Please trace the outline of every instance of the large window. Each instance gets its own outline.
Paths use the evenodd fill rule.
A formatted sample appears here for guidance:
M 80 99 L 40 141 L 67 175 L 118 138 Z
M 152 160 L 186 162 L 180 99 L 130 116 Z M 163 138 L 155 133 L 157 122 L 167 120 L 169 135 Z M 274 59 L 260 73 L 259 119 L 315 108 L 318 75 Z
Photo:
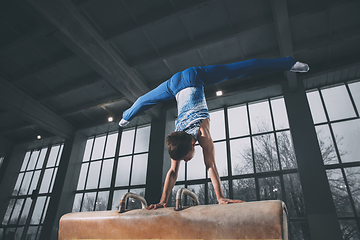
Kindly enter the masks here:
M 144 126 L 124 130 L 119 133 L 115 132 L 89 138 L 87 142 L 82 165 L 73 207 L 73 212 L 84 211 L 90 211 L 113 210 L 119 208 L 120 199 L 123 194 L 129 191 L 144 196 L 146 179 L 149 142 L 150 136 L 150 126 Z M 128 201 L 127 208 L 138 208 L 138 201 Z
M 255 201 L 277 199 L 283 200 L 286 204 L 289 212 L 291 239 L 310 239 L 301 186 L 297 170 L 297 165 L 293 148 L 284 99 L 279 97 L 220 109 L 210 112 L 210 119 L 211 133 L 215 147 L 215 157 L 225 196 L 230 198 L 248 201 Z M 195 192 L 199 198 L 200 204 L 217 204 L 216 196 L 204 164 L 201 147 L 197 145 L 195 157 L 187 163 L 181 162 L 178 179 L 169 201 L 169 206 L 174 206 L 175 200 L 175 194 L 178 188 L 185 186 Z
M 359 116 L 360 106 L 360 82 L 354 82 L 325 88 L 311 90 L 307 94 L 308 101 L 310 106 L 314 124 L 316 130 L 324 164 L 326 168 L 328 178 L 334 202 L 342 230 L 344 239 L 360 239 L 360 172 L 360 120 Z
M 24 159 L 5 215 L 1 225 L 0 232 L 1 239 L 38 239 L 46 213 L 57 171 L 62 151 L 63 145 L 61 144 L 39 149 L 35 149 L 27 152 Z

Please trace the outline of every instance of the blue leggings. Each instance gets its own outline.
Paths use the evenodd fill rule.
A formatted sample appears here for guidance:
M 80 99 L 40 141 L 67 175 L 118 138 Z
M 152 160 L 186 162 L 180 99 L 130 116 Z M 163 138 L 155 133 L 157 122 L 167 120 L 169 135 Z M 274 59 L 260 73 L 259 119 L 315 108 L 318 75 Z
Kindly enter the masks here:
M 123 119 L 130 121 L 137 115 L 150 108 L 160 102 L 174 98 L 179 91 L 188 87 L 195 87 L 202 88 L 208 85 L 216 84 L 229 79 L 233 79 L 248 76 L 285 71 L 289 71 L 296 62 L 297 61 L 290 57 L 285 58 L 271 59 L 253 59 L 229 64 L 198 67 L 189 68 L 181 72 L 176 73 L 168 80 L 159 85 L 158 87 L 138 98 L 132 106 L 123 113 Z

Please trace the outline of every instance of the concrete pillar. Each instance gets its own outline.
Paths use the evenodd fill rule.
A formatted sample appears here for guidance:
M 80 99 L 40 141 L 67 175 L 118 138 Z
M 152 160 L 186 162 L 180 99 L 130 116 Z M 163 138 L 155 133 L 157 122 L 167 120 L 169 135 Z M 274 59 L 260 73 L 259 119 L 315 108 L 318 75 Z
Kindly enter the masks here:
M 162 192 L 162 185 L 163 163 L 163 155 L 165 139 L 165 128 L 166 122 L 165 115 L 165 111 L 162 111 L 160 118 L 152 121 L 151 123 L 150 142 L 149 151 L 147 172 L 146 183 L 145 198 L 149 205 L 154 203 L 158 203 L 160 199 Z
M 298 91 L 292 93 L 289 88 L 288 83 L 284 82 L 282 86 L 289 121 L 292 138 L 298 166 L 298 170 L 303 192 L 306 211 L 311 235 L 311 239 L 318 239 L 337 240 L 342 239 L 342 235 L 326 174 L 318 141 L 303 83 L 299 82 L 298 87 Z
M 86 145 L 87 137 L 80 133 L 76 133 L 75 136 L 65 141 L 61 158 L 57 174 L 47 212 L 40 236 L 41 240 L 53 239 L 54 240 L 58 239 L 58 229 L 61 216 L 72 211 L 72 208 L 80 172 L 82 160 Z

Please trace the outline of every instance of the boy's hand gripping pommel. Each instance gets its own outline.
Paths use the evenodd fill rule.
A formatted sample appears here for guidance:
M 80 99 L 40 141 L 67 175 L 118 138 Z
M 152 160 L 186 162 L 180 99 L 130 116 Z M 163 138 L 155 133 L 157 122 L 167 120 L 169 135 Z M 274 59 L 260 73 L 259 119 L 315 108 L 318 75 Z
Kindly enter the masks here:
M 158 208 L 166 208 L 167 206 L 167 204 L 165 203 L 159 203 L 157 204 L 152 204 L 145 209 L 149 210 L 154 209 L 154 210 Z

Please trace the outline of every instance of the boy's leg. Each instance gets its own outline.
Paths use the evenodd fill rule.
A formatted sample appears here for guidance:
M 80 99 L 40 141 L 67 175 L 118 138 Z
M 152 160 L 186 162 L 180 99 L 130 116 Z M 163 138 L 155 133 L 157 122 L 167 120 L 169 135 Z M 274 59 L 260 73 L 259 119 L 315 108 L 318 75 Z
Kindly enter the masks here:
M 297 61 L 290 57 L 285 58 L 271 59 L 253 59 L 234 63 L 221 65 L 216 65 L 201 67 L 204 71 L 203 72 L 203 78 L 205 85 L 209 85 L 214 84 L 230 79 L 240 78 L 240 77 L 257 75 L 275 72 L 288 71 L 292 68 Z
M 164 82 L 154 89 L 138 98 L 135 102 L 130 108 L 123 112 L 123 117 L 120 122 L 119 125 L 122 127 L 126 126 L 134 117 L 150 108 L 160 102 L 174 98 L 174 97 L 168 90 L 167 86 L 167 82 Z

